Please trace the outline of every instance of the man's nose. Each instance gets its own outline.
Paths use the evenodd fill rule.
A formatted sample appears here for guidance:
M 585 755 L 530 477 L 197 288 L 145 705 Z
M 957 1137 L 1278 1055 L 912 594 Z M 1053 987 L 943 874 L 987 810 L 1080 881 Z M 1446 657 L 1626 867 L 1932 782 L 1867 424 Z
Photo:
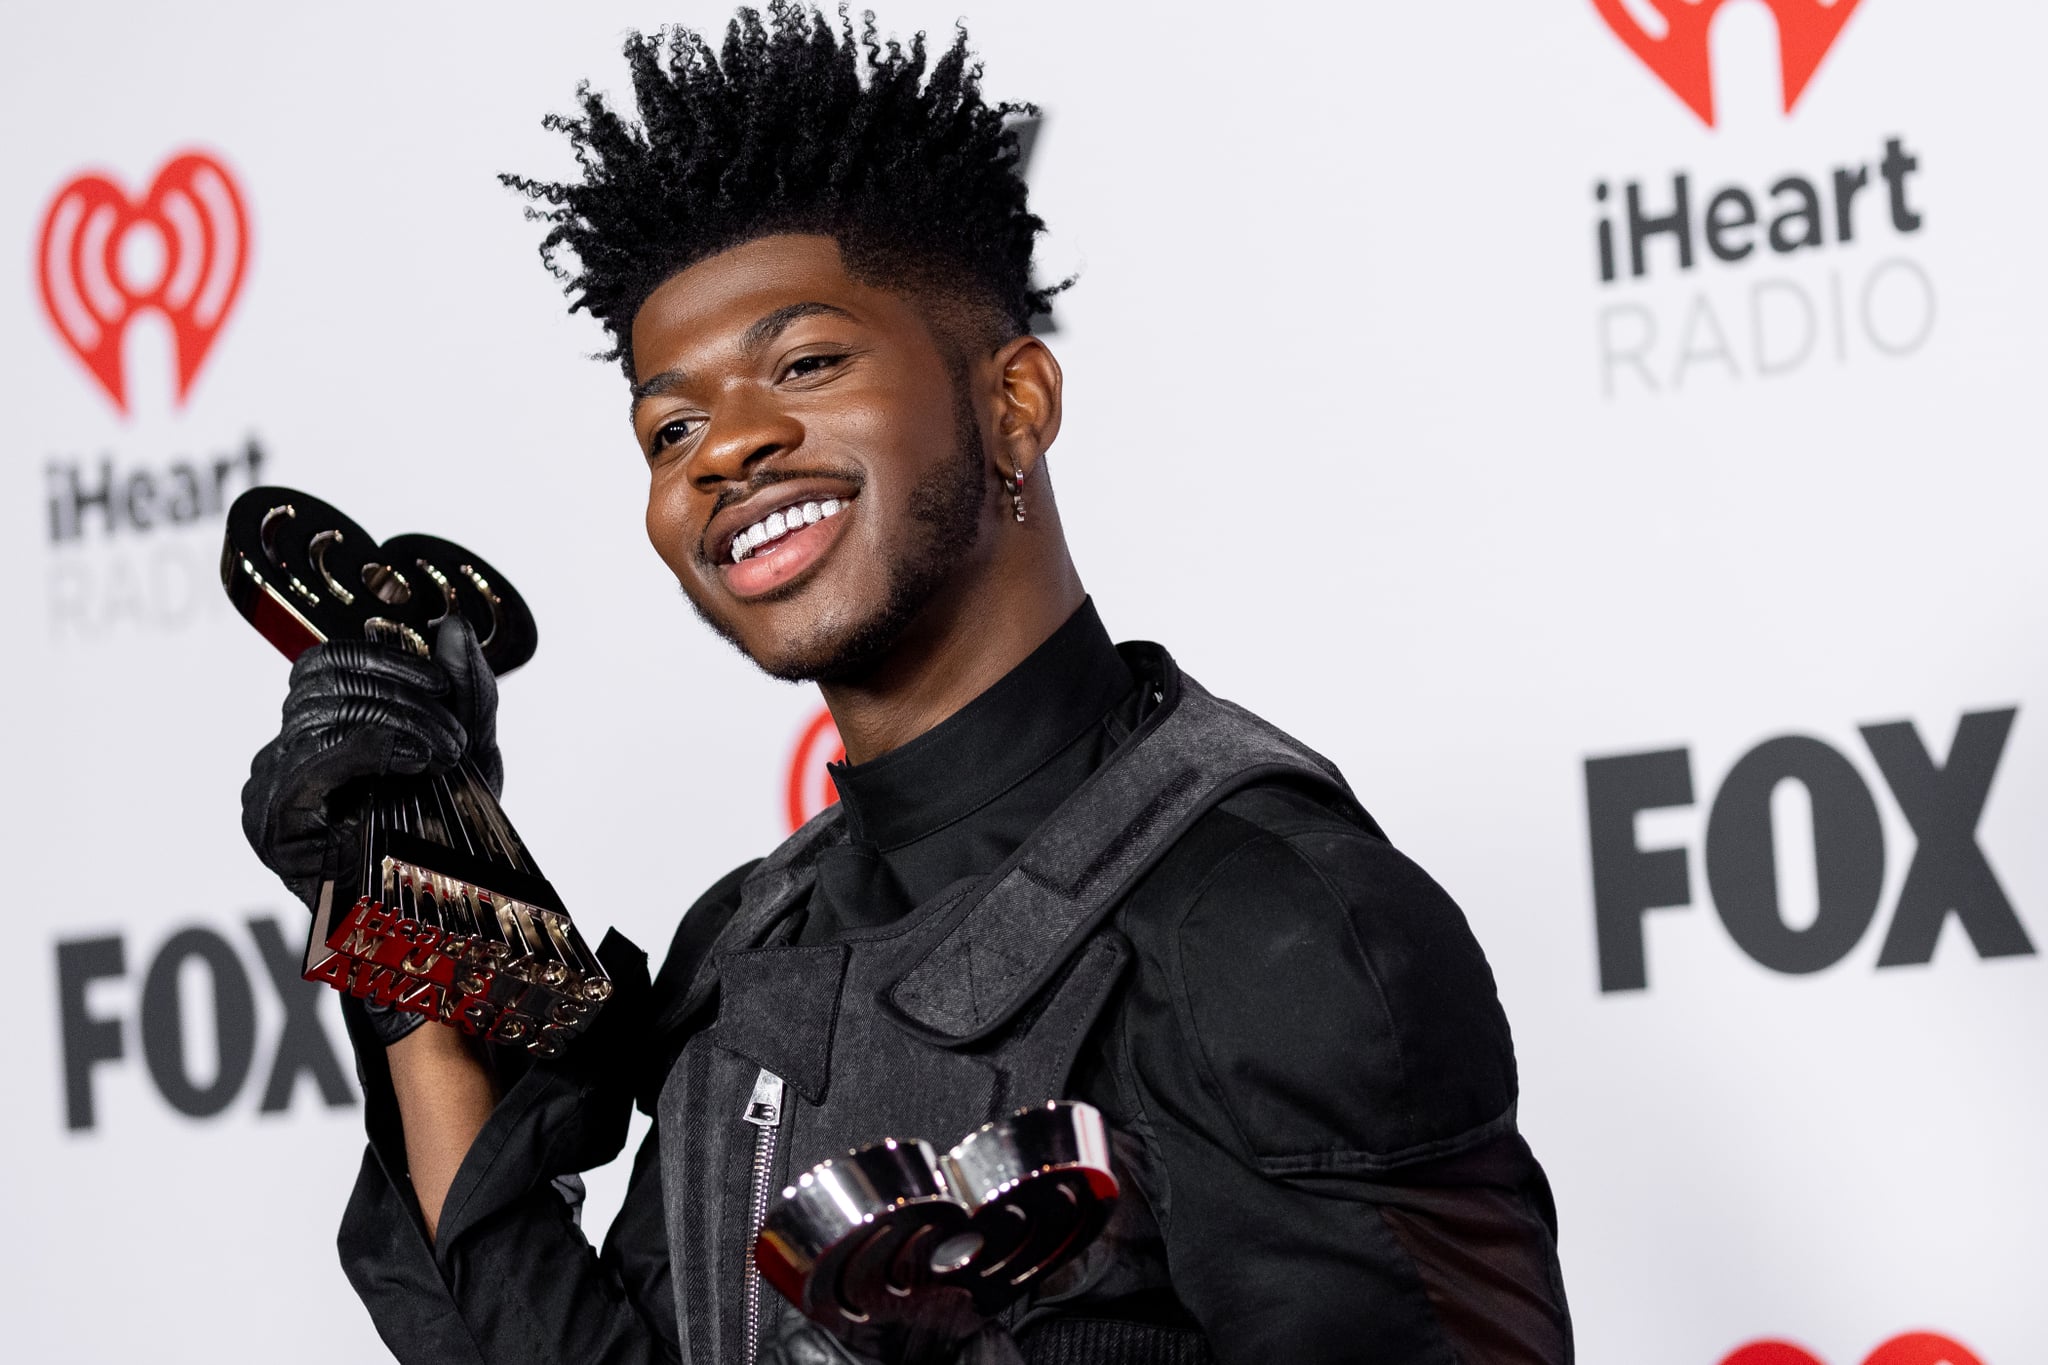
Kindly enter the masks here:
M 692 478 L 701 489 L 724 483 L 747 481 L 761 462 L 799 447 L 805 435 L 801 423 L 772 399 L 771 395 L 743 392 L 730 395 L 715 408 L 694 462 Z

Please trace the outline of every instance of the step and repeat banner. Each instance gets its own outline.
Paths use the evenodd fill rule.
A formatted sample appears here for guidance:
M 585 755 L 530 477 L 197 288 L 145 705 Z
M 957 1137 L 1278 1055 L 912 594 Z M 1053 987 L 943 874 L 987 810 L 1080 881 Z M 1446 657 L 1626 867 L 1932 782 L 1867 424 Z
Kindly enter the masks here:
M 1114 634 L 1165 641 L 1194 674 L 1336 757 L 1392 835 L 1460 899 L 1490 955 L 1517 1033 L 1525 1129 L 1554 1180 L 1582 1361 L 1604 1365 L 2032 1365 L 2046 1359 L 2048 1038 L 2048 572 L 2039 396 L 2048 359 L 2048 190 L 2037 164 L 2048 12 L 1965 0 L 1547 0 L 1543 3 L 1045 4 L 969 7 L 991 94 L 1045 107 L 1030 163 L 1045 278 L 1079 275 L 1055 318 L 1071 408 L 1049 466 L 1084 577 Z M 540 623 L 540 653 L 502 689 L 507 805 L 581 923 L 659 948 L 698 891 L 827 800 L 836 739 L 813 690 L 768 682 L 698 625 L 642 536 L 643 475 L 620 377 L 534 257 L 538 231 L 495 175 L 569 169 L 541 115 L 569 107 L 579 79 L 619 91 L 629 29 L 725 21 L 702 2 L 540 5 L 79 4 L 10 9 L 0 56 L 5 525 L 6 844 L 15 1030 L 4 1152 L 15 1179 L 0 1264 L 13 1359 L 374 1361 L 383 1350 L 336 1267 L 333 1232 L 361 1150 L 361 1104 L 332 998 L 295 978 L 306 918 L 242 844 L 237 790 L 275 722 L 287 666 L 225 603 L 217 574 L 224 506 L 259 481 L 305 487 L 382 535 L 427 530 L 478 548 L 521 585 Z M 885 28 L 947 32 L 959 8 L 910 0 L 880 14 Z M 588 1221 L 604 1224 L 624 1181 L 601 1172 Z

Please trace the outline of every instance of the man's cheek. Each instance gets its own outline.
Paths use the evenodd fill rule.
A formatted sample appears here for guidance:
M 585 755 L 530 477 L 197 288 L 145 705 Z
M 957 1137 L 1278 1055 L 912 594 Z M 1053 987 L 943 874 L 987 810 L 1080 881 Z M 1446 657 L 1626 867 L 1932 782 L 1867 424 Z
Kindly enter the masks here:
M 646 531 L 651 544 L 658 554 L 679 577 L 683 577 L 693 556 L 690 552 L 691 541 L 686 521 L 672 502 L 662 497 L 658 487 L 651 497 L 645 520 Z
M 649 542 L 663 558 L 667 559 L 665 527 L 666 523 L 661 505 L 658 501 L 651 499 L 643 519 L 643 525 Z

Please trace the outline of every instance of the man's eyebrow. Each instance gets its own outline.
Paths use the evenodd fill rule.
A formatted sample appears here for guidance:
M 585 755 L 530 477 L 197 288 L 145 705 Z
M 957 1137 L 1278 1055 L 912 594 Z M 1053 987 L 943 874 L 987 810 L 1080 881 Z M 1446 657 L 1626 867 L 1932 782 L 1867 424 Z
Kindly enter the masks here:
M 631 386 L 632 410 L 637 411 L 639 404 L 647 398 L 665 395 L 683 387 L 688 382 L 686 373 L 679 369 L 669 369 Z
M 772 343 L 788 326 L 805 317 L 829 314 L 852 321 L 854 316 L 843 308 L 823 302 L 803 302 L 784 306 L 764 316 L 749 327 L 742 339 L 742 346 L 749 351 L 755 351 Z
M 848 310 L 828 303 L 811 301 L 786 305 L 762 317 L 748 327 L 741 340 L 742 348 L 750 352 L 757 351 L 769 345 L 788 327 L 802 318 L 821 315 L 837 316 L 852 321 L 856 320 Z M 688 384 L 688 375 L 680 369 L 669 369 L 632 385 L 630 391 L 634 410 L 647 398 L 667 395 Z

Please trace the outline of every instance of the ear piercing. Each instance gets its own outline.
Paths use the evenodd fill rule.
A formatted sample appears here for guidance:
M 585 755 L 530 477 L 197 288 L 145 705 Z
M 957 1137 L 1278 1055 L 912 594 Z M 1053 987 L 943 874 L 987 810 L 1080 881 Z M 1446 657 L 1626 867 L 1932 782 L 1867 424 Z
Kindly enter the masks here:
M 1026 517 L 1022 490 L 1026 475 L 1019 458 L 1013 456 L 1014 475 L 1010 492 L 1016 522 L 1023 523 Z

